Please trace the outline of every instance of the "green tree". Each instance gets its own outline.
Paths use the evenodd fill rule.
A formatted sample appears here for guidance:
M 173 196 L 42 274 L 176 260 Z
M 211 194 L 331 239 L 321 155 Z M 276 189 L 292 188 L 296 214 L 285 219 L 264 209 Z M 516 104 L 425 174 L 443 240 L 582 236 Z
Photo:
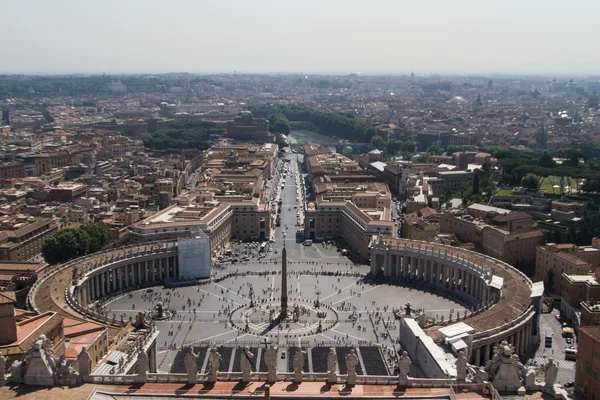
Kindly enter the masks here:
M 284 148 L 289 146 L 289 145 L 285 140 L 280 137 L 278 137 L 275 142 L 278 146 L 281 151 Z
M 596 142 L 585 142 L 580 145 L 580 148 L 583 153 L 587 158 L 591 159 L 600 158 L 600 143 Z
M 393 156 L 397 154 L 403 147 L 403 142 L 401 141 L 392 139 L 388 141 L 386 145 L 386 149 L 389 154 Z
M 478 194 L 480 190 L 480 180 L 479 173 L 476 171 L 473 178 L 473 185 L 472 189 L 473 193 Z
M 462 146 L 455 145 L 451 145 L 446 148 L 446 153 L 447 155 L 451 155 L 456 152 L 459 152 L 464 151 L 464 147 Z
M 64 228 L 49 236 L 42 245 L 42 254 L 45 260 L 50 264 L 54 264 L 64 262 L 99 250 L 110 241 L 110 231 L 107 225 L 101 223 L 96 224 L 83 225 L 77 228 Z
M 281 113 L 275 113 L 268 116 L 269 124 L 269 131 L 275 133 L 279 133 L 287 135 L 290 133 L 291 129 L 290 123 L 288 119 Z
M 521 185 L 525 188 L 530 189 L 535 191 L 539 191 L 541 184 L 541 179 L 534 174 L 529 173 L 522 178 Z
M 556 163 L 553 159 L 550 153 L 546 151 L 540 157 L 538 161 L 538 162 L 540 166 L 548 168 L 552 168 L 556 167 Z
M 386 148 L 386 143 L 384 139 L 380 136 L 378 135 L 376 135 L 372 137 L 371 142 L 372 147 L 376 149 L 382 150 Z
M 428 150 L 430 154 L 435 155 L 440 155 L 444 153 L 445 149 L 441 147 L 434 145 L 435 146 L 431 146 Z
M 419 155 L 417 159 L 419 163 L 428 163 L 429 161 L 429 154 L 427 153 L 423 153 Z
M 412 161 L 413 157 L 413 156 L 412 152 L 408 151 L 403 151 L 402 154 L 402 158 L 403 160 Z

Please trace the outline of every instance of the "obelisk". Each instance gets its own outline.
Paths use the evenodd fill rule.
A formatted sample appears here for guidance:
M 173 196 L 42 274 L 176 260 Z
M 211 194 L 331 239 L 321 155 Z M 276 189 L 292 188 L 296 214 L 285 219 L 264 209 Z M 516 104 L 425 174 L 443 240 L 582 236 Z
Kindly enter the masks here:
M 282 251 L 282 270 L 281 293 L 281 306 L 280 319 L 287 319 L 288 302 L 287 279 L 287 261 L 286 257 L 285 236 L 284 238 L 284 245 Z

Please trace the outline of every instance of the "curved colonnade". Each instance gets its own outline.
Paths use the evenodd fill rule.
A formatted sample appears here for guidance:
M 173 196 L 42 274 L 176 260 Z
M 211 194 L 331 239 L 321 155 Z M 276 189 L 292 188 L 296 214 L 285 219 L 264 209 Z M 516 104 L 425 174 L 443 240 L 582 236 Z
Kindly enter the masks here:
M 443 245 L 400 239 L 380 239 L 371 244 L 371 273 L 390 279 L 407 279 L 426 284 L 442 293 L 449 291 L 455 296 L 475 306 L 478 309 L 460 320 L 473 328 L 472 337 L 471 363 L 477 365 L 486 364 L 491 358 L 495 346 L 504 340 L 515 346 L 516 352 L 521 355 L 538 339 L 536 320 L 537 310 L 531 301 L 532 283 L 526 276 L 506 263 L 471 251 Z M 177 242 L 163 242 L 140 244 L 103 251 L 65 263 L 50 270 L 32 287 L 28 299 L 30 307 L 38 312 L 57 311 L 66 316 L 81 318 L 91 318 L 116 327 L 122 324 L 118 321 L 110 321 L 105 316 L 96 313 L 88 307 L 88 303 L 116 294 L 143 287 L 155 286 L 167 280 L 177 280 L 178 271 Z M 440 325 L 451 325 L 451 320 L 425 331 L 437 341 L 443 339 L 440 335 Z
M 174 279 L 178 278 L 177 242 L 157 242 L 133 245 L 105 250 L 58 265 L 50 269 L 32 286 L 27 299 L 29 308 L 39 313 L 53 311 L 70 318 L 90 318 L 117 328 L 122 325 L 119 321 L 112 321 L 88 308 L 89 303 L 107 296 L 139 288 L 162 284 L 165 279 Z
M 526 353 L 529 347 L 538 341 L 537 318 L 537 304 L 531 300 L 532 283 L 524 274 L 513 267 L 497 259 L 467 250 L 445 245 L 402 239 L 389 239 L 377 238 L 371 245 L 371 274 L 391 280 L 410 281 L 424 285 L 443 294 L 449 291 L 456 297 L 472 305 L 475 310 L 459 321 L 470 326 L 472 330 L 471 364 L 484 366 L 491 359 L 494 347 L 504 340 L 514 346 L 517 354 L 522 355 Z M 425 330 L 436 342 L 444 339 L 440 333 L 439 326 Z M 452 325 L 451 320 L 440 325 Z

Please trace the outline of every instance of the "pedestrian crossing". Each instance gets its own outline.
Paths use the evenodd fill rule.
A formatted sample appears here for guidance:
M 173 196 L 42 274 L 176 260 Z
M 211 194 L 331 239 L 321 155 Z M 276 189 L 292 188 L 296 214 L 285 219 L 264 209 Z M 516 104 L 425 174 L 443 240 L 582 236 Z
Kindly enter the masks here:
M 558 360 L 557 359 L 559 368 L 564 369 L 568 369 L 573 370 L 575 367 L 575 362 L 573 361 Z M 539 356 L 537 356 L 532 359 L 538 366 L 542 366 L 546 364 L 547 360 L 547 357 Z

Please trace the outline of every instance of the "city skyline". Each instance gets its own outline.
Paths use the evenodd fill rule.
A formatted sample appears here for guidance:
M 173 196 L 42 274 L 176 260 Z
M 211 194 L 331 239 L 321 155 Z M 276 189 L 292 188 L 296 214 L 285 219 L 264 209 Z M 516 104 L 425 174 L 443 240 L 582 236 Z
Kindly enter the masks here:
M 168 4 L 156 1 L 105 2 L 102 8 L 69 0 L 48 3 L 35 0 L 27 0 L 3 5 L 4 22 L 0 28 L 0 47 L 4 55 L 0 73 L 23 74 L 118 74 L 179 72 L 202 73 L 278 73 L 335 74 L 362 73 L 366 75 L 415 73 L 420 74 L 451 74 L 596 75 L 600 56 L 592 51 L 586 39 L 598 36 L 600 30 L 593 20 L 600 10 L 600 4 L 582 0 L 574 14 L 558 1 L 503 2 L 501 9 L 475 1 L 442 2 L 433 0 L 425 4 L 408 4 L 381 0 L 367 3 L 344 1 L 318 2 L 311 0 L 299 4 L 281 4 L 263 0 L 230 3 L 180 1 Z

